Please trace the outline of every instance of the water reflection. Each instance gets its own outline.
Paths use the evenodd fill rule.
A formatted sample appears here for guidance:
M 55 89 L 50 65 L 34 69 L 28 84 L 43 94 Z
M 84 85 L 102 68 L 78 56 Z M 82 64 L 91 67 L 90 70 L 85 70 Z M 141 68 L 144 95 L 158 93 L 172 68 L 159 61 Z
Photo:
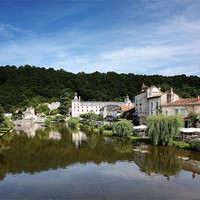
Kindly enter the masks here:
M 73 130 L 72 135 L 72 141 L 75 143 L 76 147 L 77 148 L 82 145 L 82 143 L 86 141 L 87 139 L 87 138 L 86 134 L 85 134 L 77 129 L 75 133 L 73 128 L 72 132 Z
M 170 181 L 174 178 L 181 179 L 186 172 L 190 172 L 190 178 L 197 178 L 200 173 L 200 160 L 199 153 L 177 149 L 170 147 L 159 147 L 151 146 L 141 143 L 133 145 L 131 141 L 118 138 L 114 138 L 99 136 L 96 134 L 86 136 L 84 133 L 79 131 L 78 129 L 74 130 L 69 129 L 65 124 L 55 124 L 51 127 L 43 127 L 39 125 L 33 125 L 29 127 L 16 127 L 16 133 L 9 142 L 10 149 L 5 149 L 0 151 L 0 180 L 4 180 L 8 174 L 34 174 L 37 172 L 49 171 L 48 178 L 52 173 L 51 169 L 58 170 L 62 169 L 67 170 L 69 167 L 74 169 L 83 170 L 84 166 L 88 166 L 90 163 L 90 172 L 93 177 L 92 181 L 97 184 L 100 177 L 95 174 L 92 170 L 94 166 L 98 166 L 104 171 L 103 176 L 106 180 L 107 176 L 111 176 L 122 177 L 126 177 L 125 174 L 128 174 L 128 180 L 134 182 L 135 177 L 140 177 L 146 180 L 148 176 L 156 178 L 161 176 Z M 120 171 L 115 171 L 114 166 L 119 166 L 120 162 Z M 110 170 L 101 167 L 106 165 Z M 75 177 L 77 171 L 72 170 Z M 60 186 L 59 179 L 55 179 Z M 127 164 L 129 166 L 126 171 Z M 125 184 L 121 179 L 123 185 Z

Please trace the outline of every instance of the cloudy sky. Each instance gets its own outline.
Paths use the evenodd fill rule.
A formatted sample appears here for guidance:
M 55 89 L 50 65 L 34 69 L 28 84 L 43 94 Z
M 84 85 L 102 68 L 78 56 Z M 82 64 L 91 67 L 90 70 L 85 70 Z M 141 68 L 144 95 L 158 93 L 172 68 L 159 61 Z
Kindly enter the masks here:
M 14 65 L 18 66 L 28 64 L 42 67 L 60 69 L 76 73 L 81 71 L 88 72 L 101 71 L 99 72 L 115 71 L 119 73 L 152 74 L 171 75 L 180 74 L 195 75 L 200 76 L 200 0 L 70 0 L 0 0 L 0 65 Z

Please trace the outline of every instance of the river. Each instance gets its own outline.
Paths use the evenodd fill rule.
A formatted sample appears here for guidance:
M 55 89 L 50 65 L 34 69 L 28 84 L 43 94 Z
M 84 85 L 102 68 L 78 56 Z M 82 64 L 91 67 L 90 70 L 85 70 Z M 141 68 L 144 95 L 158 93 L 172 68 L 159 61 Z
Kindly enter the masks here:
M 55 124 L 51 127 L 43 127 L 38 124 L 16 127 L 12 133 L 13 137 L 8 143 L 6 148 L 0 150 L 0 199 L 199 199 L 200 193 L 200 153 L 198 152 L 179 149 L 171 147 L 165 147 L 161 146 L 157 147 L 142 143 L 133 144 L 131 141 L 113 137 L 104 137 L 93 134 L 87 135 L 77 129 L 72 130 L 64 124 Z

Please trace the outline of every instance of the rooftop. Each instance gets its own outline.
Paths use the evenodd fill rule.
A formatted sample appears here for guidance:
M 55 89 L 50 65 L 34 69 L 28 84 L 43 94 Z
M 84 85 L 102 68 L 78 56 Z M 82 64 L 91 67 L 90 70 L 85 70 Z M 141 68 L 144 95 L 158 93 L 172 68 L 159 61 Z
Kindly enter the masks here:
M 178 106 L 193 105 L 200 105 L 200 99 L 194 98 L 186 98 L 184 99 L 182 98 L 174 102 L 170 103 L 169 103 L 162 105 L 163 107 L 166 106 Z
M 125 112 L 126 111 L 130 110 L 131 109 L 135 107 L 133 106 L 121 106 L 121 110 Z

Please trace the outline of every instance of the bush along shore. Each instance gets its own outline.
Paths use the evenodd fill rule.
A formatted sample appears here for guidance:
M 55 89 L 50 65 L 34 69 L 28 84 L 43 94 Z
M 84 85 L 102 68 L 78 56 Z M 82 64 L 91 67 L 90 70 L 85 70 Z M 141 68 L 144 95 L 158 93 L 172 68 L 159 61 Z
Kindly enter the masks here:
M 180 141 L 173 141 L 174 138 L 179 135 L 179 128 L 184 124 L 180 116 L 165 116 L 161 114 L 154 116 L 149 116 L 147 119 L 147 130 L 148 137 L 139 137 L 136 132 L 132 127 L 133 127 L 132 121 L 124 120 L 108 124 L 103 124 L 97 121 L 93 120 L 84 119 L 79 121 L 79 118 L 71 118 L 68 122 L 69 127 L 77 127 L 81 130 L 85 131 L 86 133 L 91 134 L 91 133 L 109 136 L 115 136 L 129 139 L 135 142 L 144 142 L 149 143 L 153 145 L 171 145 L 180 148 L 192 150 L 200 150 L 200 140 L 192 140 L 188 142 Z

